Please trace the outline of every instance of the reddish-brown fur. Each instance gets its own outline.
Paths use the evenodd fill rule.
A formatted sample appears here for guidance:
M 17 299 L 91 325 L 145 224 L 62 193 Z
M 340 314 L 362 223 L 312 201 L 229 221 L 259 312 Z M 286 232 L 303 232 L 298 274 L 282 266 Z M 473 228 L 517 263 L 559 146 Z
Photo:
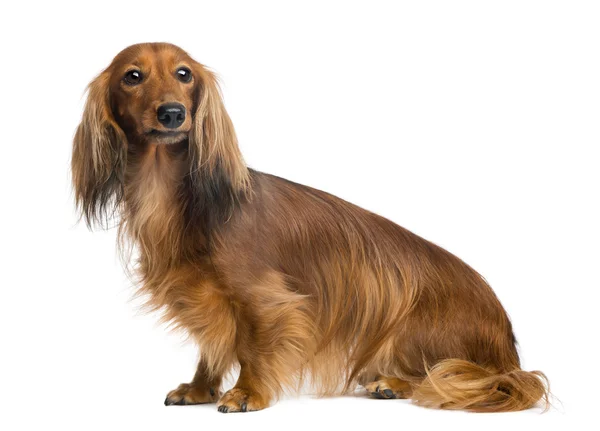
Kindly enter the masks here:
M 141 289 L 154 309 L 163 311 L 165 319 L 188 332 L 200 347 L 200 360 L 194 380 L 169 393 L 165 404 L 191 404 L 218 401 L 220 411 L 248 411 L 266 408 L 282 391 L 310 381 L 322 395 L 350 391 L 360 382 L 377 398 L 409 397 L 425 406 L 478 411 L 524 410 L 549 397 L 544 374 L 521 371 L 510 320 L 491 288 L 479 274 L 455 256 L 386 219 L 326 193 L 246 168 L 239 151 L 232 123 L 224 108 L 214 75 L 179 48 L 169 44 L 140 44 L 124 49 L 90 86 L 87 104 L 74 140 L 72 171 L 77 204 L 89 224 L 102 223 L 118 214 L 122 246 L 138 255 L 135 265 Z M 157 106 L 166 102 L 180 102 L 189 113 L 177 134 L 165 135 L 156 119 Z M 241 373 L 235 387 L 221 396 L 221 377 L 239 363 Z M 123 81 L 124 74 L 133 68 L 144 74 L 143 82 L 132 86 Z M 183 65 L 192 71 L 192 82 L 179 82 L 175 70 Z

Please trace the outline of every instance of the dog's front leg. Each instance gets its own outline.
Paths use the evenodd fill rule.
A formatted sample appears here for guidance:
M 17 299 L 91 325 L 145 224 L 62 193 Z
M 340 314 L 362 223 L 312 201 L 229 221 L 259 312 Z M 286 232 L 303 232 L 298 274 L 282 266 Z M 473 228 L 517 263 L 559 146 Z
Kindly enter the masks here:
M 234 412 L 243 412 L 260 410 L 269 406 L 272 397 L 271 390 L 265 385 L 261 375 L 266 372 L 260 360 L 255 360 L 253 363 L 241 362 L 240 375 L 235 386 L 230 390 L 225 393 L 218 403 L 218 410 L 223 413 Z
M 165 400 L 165 405 L 190 405 L 216 402 L 221 397 L 221 390 L 222 375 L 212 376 L 208 370 L 206 362 L 201 357 L 196 372 L 193 379 L 190 383 L 186 383 L 180 384 L 178 388 L 169 392 Z
M 268 407 L 271 401 L 281 393 L 283 389 L 297 383 L 296 378 L 315 350 L 315 319 L 308 296 L 298 294 L 290 289 L 283 281 L 283 275 L 274 273 L 263 279 L 263 283 L 248 288 L 239 302 L 237 321 L 236 356 L 241 367 L 239 379 L 234 387 L 223 395 L 217 405 L 220 412 L 242 412 L 258 410 Z

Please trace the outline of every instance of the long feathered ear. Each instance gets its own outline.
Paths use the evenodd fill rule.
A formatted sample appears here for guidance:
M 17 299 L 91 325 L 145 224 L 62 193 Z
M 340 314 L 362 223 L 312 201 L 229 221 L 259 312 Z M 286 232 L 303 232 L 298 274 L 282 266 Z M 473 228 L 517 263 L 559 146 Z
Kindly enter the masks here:
M 197 108 L 194 117 L 194 122 L 190 137 L 191 150 L 195 152 L 195 157 L 199 164 L 197 168 L 207 170 L 210 175 L 225 175 L 233 188 L 243 190 L 247 187 L 248 171 L 240 152 L 233 124 L 224 106 L 218 84 L 215 75 L 202 66 L 198 66 L 200 78 Z
M 229 218 L 233 209 L 250 192 L 249 173 L 242 157 L 233 125 L 224 106 L 216 76 L 198 63 L 195 74 L 199 79 L 198 87 L 197 106 L 189 139 L 192 164 L 189 178 L 194 191 L 193 214 L 202 218 L 207 228 L 214 224 Z
M 123 179 L 127 145 L 125 134 L 117 124 L 113 116 L 109 99 L 109 73 L 105 71 L 94 80 L 88 87 L 88 94 L 81 122 L 74 137 L 71 165 L 72 179 L 77 207 L 86 221 L 89 228 L 95 225 L 106 226 L 123 198 Z

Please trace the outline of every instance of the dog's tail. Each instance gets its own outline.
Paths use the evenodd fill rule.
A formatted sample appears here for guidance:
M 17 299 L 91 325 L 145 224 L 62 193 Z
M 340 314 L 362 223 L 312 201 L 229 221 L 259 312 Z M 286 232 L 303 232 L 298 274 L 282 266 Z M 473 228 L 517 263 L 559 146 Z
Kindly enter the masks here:
M 500 412 L 524 410 L 532 407 L 541 401 L 547 411 L 549 404 L 549 385 L 548 380 L 542 372 L 538 371 L 529 372 L 517 369 L 504 373 L 496 372 L 468 361 L 456 359 L 448 359 L 438 363 L 431 368 L 425 370 L 427 374 L 423 381 L 413 387 L 412 400 L 418 404 L 428 407 L 447 409 L 466 410 L 478 412 Z

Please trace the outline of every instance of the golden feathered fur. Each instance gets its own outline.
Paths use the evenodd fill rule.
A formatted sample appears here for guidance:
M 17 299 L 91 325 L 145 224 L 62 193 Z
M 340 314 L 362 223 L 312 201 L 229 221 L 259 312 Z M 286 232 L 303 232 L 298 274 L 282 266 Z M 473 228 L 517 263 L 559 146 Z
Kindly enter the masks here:
M 258 410 L 267 407 L 283 390 L 310 381 L 320 394 L 346 393 L 362 383 L 375 398 L 410 398 L 424 406 L 479 411 L 523 410 L 548 397 L 547 381 L 542 373 L 521 371 L 510 320 L 491 288 L 477 272 L 453 255 L 384 218 L 321 191 L 249 169 L 241 157 L 233 125 L 225 109 L 213 74 L 173 44 L 138 44 L 123 50 L 91 84 L 83 117 L 73 142 L 72 173 L 77 204 L 89 225 L 101 224 L 118 215 L 121 242 L 135 246 L 140 287 L 154 309 L 164 311 L 165 318 L 184 330 L 200 345 L 200 360 L 194 379 L 167 394 L 166 405 L 217 402 L 221 412 Z M 167 129 L 155 113 L 164 103 L 178 102 L 187 115 L 175 129 Z M 239 363 L 240 375 L 235 387 L 221 396 L 222 376 Z

